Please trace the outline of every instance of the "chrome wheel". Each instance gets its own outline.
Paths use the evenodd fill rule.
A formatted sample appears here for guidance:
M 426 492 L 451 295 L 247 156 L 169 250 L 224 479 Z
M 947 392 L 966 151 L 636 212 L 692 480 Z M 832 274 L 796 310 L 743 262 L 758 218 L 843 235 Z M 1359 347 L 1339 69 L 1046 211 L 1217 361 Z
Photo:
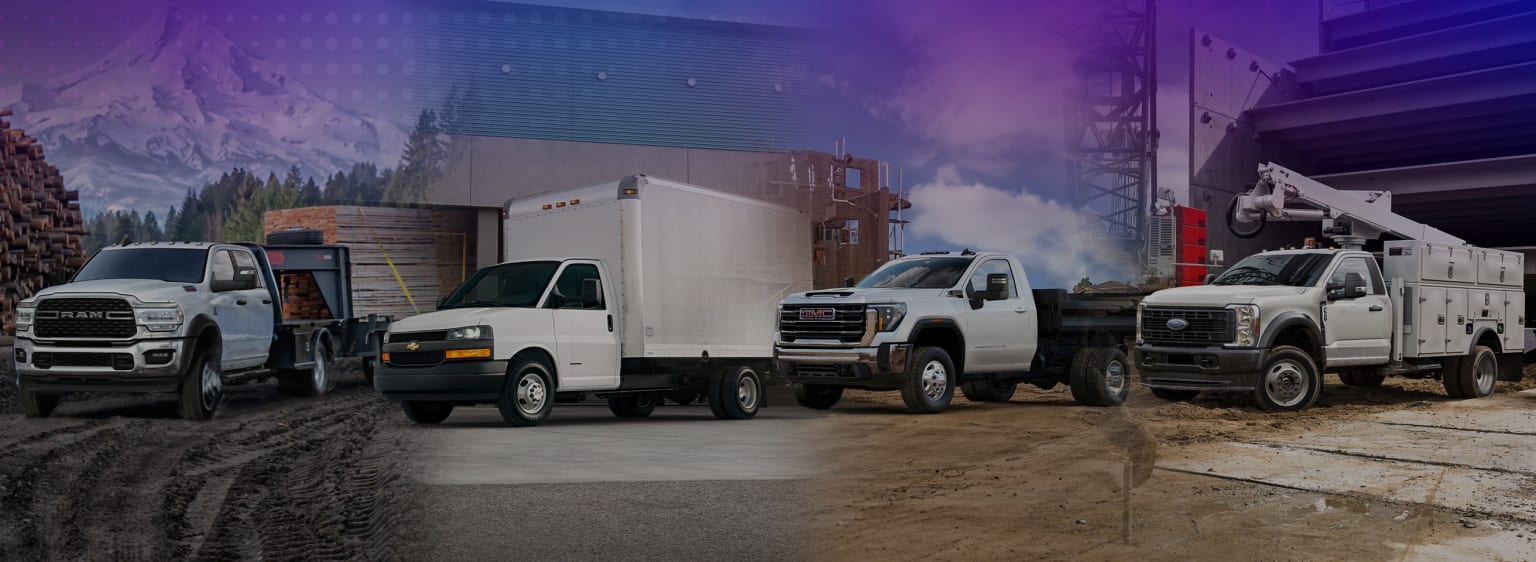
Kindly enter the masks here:
M 1478 358 L 1475 367 L 1475 372 L 1476 396 L 1485 396 L 1492 393 L 1495 384 L 1497 367 L 1494 358 L 1492 354 L 1481 354 Z
M 1127 381 L 1125 364 L 1119 361 L 1110 361 L 1106 367 L 1105 374 L 1106 388 L 1111 394 L 1118 395 L 1125 391 Z
M 200 378 L 201 398 L 201 404 L 205 411 L 212 411 L 216 408 L 222 392 L 222 379 L 214 361 L 210 359 L 204 361 Z
M 738 404 L 743 410 L 750 411 L 756 407 L 758 400 L 758 388 L 756 383 L 756 379 L 752 377 L 742 376 L 739 381 L 737 395 Z
M 517 383 L 516 400 L 518 408 L 525 414 L 536 415 L 543 409 L 547 396 L 545 385 L 542 378 L 536 373 L 529 372 L 523 374 Z
M 316 393 L 322 393 L 326 390 L 328 383 L 328 359 L 324 345 L 316 347 L 314 358 L 314 366 L 312 370 L 312 381 Z
M 1288 359 L 1283 359 L 1272 365 L 1266 374 L 1263 382 L 1266 393 L 1276 406 L 1283 407 L 1292 407 L 1304 401 L 1310 391 L 1310 381 L 1305 372 L 1305 368 L 1294 360 Z
M 945 394 L 948 384 L 947 372 L 943 364 L 938 361 L 930 361 L 924 368 L 921 376 L 922 388 L 924 395 L 931 400 L 938 400 Z

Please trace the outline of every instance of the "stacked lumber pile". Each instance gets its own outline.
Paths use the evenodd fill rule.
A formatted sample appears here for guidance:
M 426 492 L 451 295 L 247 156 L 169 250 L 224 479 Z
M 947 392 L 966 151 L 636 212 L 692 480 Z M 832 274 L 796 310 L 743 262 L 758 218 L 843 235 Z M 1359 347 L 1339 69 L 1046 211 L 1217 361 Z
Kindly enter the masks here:
M 11 111 L 0 111 L 0 325 L 5 335 L 14 333 L 15 308 L 18 303 L 48 285 L 65 281 L 83 266 L 86 256 L 81 239 L 86 232 L 78 201 L 78 191 L 66 190 L 58 169 L 46 162 L 42 146 L 19 130 L 12 129 L 4 117 L 11 115 Z
M 279 283 L 283 317 L 287 319 L 300 320 L 319 320 L 332 319 L 334 316 L 327 306 L 313 273 L 284 273 L 279 276 Z
M 294 228 L 320 230 L 327 245 L 348 245 L 350 252 L 354 315 L 379 314 L 401 318 L 434 310 L 439 294 L 437 239 L 431 210 L 345 206 L 325 206 L 269 211 L 264 215 L 264 231 L 268 233 Z M 412 306 L 401 286 L 401 280 L 417 305 Z M 400 282 L 391 270 L 390 261 L 399 274 Z

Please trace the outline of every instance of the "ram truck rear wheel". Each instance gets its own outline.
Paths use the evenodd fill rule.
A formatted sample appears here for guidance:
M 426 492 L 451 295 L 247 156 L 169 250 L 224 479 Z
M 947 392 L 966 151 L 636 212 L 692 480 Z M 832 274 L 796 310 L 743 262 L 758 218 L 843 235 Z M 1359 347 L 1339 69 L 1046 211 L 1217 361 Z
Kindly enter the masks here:
M 59 403 L 61 396 L 56 393 L 41 392 L 31 389 L 27 383 L 22 383 L 19 389 L 19 396 L 24 416 L 28 418 L 45 418 L 51 415 Z

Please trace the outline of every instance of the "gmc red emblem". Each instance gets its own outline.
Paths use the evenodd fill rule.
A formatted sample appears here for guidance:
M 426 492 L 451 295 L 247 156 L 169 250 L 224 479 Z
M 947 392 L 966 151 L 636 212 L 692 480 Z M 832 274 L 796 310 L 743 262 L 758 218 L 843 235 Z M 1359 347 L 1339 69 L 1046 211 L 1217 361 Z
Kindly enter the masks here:
M 828 321 L 836 319 L 836 309 L 830 308 L 802 308 L 799 312 L 799 320 Z

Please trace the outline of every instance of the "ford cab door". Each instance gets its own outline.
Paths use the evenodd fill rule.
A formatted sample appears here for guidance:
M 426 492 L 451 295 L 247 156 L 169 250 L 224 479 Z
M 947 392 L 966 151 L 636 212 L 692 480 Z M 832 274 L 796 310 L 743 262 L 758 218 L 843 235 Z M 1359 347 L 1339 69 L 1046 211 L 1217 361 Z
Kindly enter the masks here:
M 1390 299 L 1385 289 L 1380 272 L 1373 259 L 1358 255 L 1350 255 L 1340 258 L 1326 279 L 1328 295 L 1324 310 L 1324 328 L 1327 366 L 1369 365 L 1384 364 L 1390 360 L 1392 320 Z
M 543 306 L 552 310 L 559 361 L 560 390 L 602 390 L 619 388 L 619 339 L 615 324 L 614 307 L 608 298 L 612 292 L 597 263 L 589 261 L 571 261 L 563 264 L 545 298 Z

